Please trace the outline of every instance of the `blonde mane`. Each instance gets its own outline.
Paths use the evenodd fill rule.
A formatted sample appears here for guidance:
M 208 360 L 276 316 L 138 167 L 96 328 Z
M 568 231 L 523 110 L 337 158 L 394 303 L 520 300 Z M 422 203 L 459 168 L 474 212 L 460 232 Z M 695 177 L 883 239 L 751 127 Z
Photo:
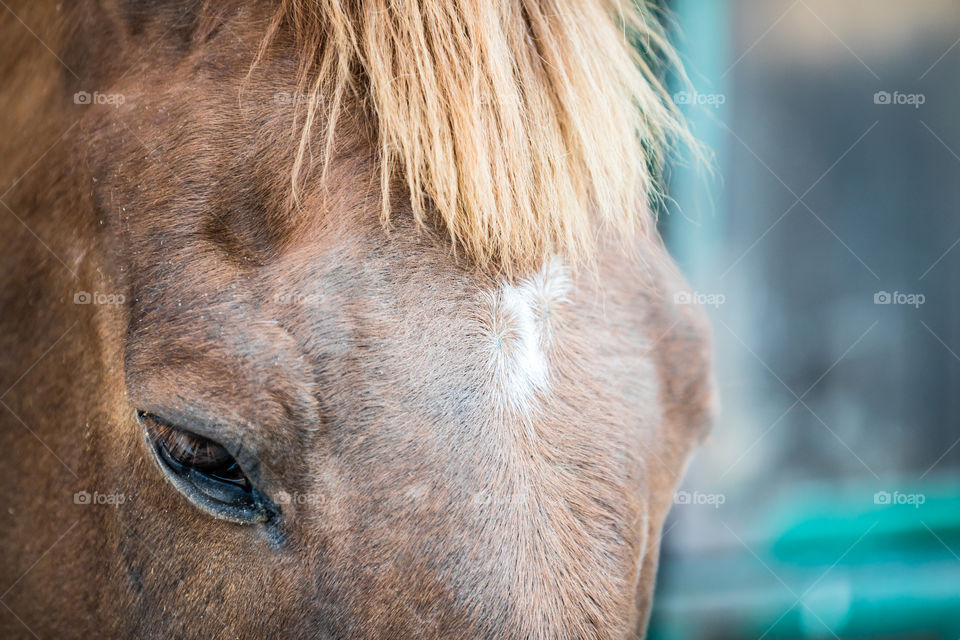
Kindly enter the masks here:
M 378 136 L 383 222 L 388 224 L 391 213 L 390 186 L 397 177 L 407 183 L 414 219 L 420 224 L 433 219 L 449 234 L 452 244 L 483 268 L 492 267 L 508 274 L 533 268 L 548 254 L 559 254 L 575 265 L 593 259 L 598 231 L 603 227 L 628 240 L 651 229 L 650 200 L 659 197 L 656 177 L 672 142 L 689 139 L 681 117 L 656 74 L 661 63 L 675 64 L 676 59 L 651 6 L 613 0 L 566 2 L 559 0 L 281 0 L 258 57 L 258 61 L 282 32 L 304 53 L 299 72 L 299 88 L 311 98 L 304 119 L 292 178 L 295 197 L 308 159 L 310 128 L 321 117 L 327 122 L 327 158 L 334 142 L 337 116 L 349 96 L 370 107 Z

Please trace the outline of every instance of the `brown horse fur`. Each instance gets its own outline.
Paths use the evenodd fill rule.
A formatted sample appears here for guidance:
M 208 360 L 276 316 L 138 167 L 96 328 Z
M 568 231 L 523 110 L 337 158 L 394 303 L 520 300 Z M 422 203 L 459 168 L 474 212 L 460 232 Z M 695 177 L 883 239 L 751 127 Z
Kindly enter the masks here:
M 479 0 L 462 3 L 153 1 L 5 2 L 0 19 L 0 215 L 3 273 L 0 295 L 0 477 L 6 498 L 0 534 L 0 636 L 7 638 L 629 638 L 643 636 L 654 582 L 660 529 L 685 460 L 711 415 L 708 330 L 697 309 L 672 303 L 682 285 L 662 247 L 649 233 L 618 239 L 616 220 L 644 220 L 648 213 L 634 190 L 651 186 L 644 165 L 614 169 L 591 145 L 608 144 L 614 159 L 674 127 L 646 74 L 626 73 L 607 1 L 583 2 L 566 15 L 551 0 Z M 281 505 L 278 518 L 241 525 L 215 518 L 186 499 L 150 455 L 137 410 L 158 413 L 229 447 L 258 489 Z M 463 45 L 477 46 L 477 60 L 389 84 L 387 76 L 426 60 L 406 37 L 452 26 L 469 13 Z M 515 64 L 517 99 L 493 106 L 482 91 L 467 101 L 444 102 L 482 80 L 495 95 L 507 86 L 492 64 Z M 573 270 L 589 237 L 597 239 L 593 269 Z M 124 97 L 105 104 L 74 104 L 78 91 Z M 646 108 L 649 128 L 625 121 L 628 106 Z M 76 504 L 81 491 L 114 497 L 113 504 Z M 609 116 L 620 130 L 573 130 Z M 627 101 L 610 115 L 594 112 L 617 95 Z M 466 155 L 487 134 L 487 155 Z M 339 95 L 321 106 L 311 88 Z M 586 77 L 610 91 L 587 95 Z M 429 127 L 402 121 L 417 115 L 433 118 Z M 434 62 L 456 52 L 430 48 Z M 627 243 L 633 258 L 609 248 Z M 557 51 L 576 35 L 580 46 Z

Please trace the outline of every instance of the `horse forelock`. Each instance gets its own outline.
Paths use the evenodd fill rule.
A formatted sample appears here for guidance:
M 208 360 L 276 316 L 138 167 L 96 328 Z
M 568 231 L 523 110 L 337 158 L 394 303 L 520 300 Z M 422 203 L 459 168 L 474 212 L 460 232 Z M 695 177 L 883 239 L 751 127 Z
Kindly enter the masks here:
M 508 275 L 533 271 L 551 254 L 563 256 L 572 267 L 593 260 L 597 228 L 604 226 L 629 242 L 652 227 L 649 201 L 660 196 L 655 177 L 672 142 L 690 140 L 680 116 L 660 82 L 654 67 L 675 57 L 652 10 L 647 5 L 604 0 L 569 4 L 552 0 L 475 0 L 453 3 L 437 0 L 403 4 L 382 0 L 281 0 L 262 42 L 257 63 L 281 43 L 293 43 L 300 56 L 298 79 L 302 129 L 291 177 L 294 200 L 304 187 L 313 153 L 310 149 L 311 128 L 325 121 L 326 158 L 330 158 L 337 132 L 337 120 L 347 105 L 367 104 L 376 130 L 383 222 L 392 216 L 391 185 L 398 180 L 405 186 L 417 225 L 435 222 L 457 250 L 482 267 L 493 267 Z

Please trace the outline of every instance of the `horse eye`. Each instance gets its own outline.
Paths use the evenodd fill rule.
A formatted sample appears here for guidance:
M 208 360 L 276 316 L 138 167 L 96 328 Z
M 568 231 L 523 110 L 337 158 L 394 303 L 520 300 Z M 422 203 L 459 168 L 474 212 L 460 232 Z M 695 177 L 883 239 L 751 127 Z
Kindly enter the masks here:
M 162 423 L 151 416 L 150 420 L 156 444 L 165 461 L 179 471 L 190 469 L 216 480 L 249 489 L 249 482 L 236 461 L 222 445 L 203 437 Z
M 237 461 L 224 446 L 208 438 L 175 426 L 152 414 L 138 412 L 139 420 L 146 430 L 146 436 L 161 467 L 176 487 L 193 503 L 217 517 L 243 523 L 269 520 L 271 516 L 271 510 L 263 496 L 256 491 Z

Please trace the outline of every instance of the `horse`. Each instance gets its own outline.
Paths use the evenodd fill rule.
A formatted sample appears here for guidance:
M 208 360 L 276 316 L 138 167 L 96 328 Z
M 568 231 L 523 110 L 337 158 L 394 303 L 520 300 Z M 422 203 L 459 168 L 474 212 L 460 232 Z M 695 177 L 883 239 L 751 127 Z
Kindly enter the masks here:
M 676 303 L 686 286 L 658 235 L 654 215 L 666 159 L 688 133 L 660 78 L 675 56 L 654 7 L 606 0 L 420 0 L 102 0 L 91 2 L 4 0 L 0 21 L 2 286 L 0 290 L 0 474 L 6 498 L 0 533 L 0 634 L 5 638 L 637 638 L 646 633 L 662 526 L 687 460 L 713 420 L 710 326 L 698 306 Z

